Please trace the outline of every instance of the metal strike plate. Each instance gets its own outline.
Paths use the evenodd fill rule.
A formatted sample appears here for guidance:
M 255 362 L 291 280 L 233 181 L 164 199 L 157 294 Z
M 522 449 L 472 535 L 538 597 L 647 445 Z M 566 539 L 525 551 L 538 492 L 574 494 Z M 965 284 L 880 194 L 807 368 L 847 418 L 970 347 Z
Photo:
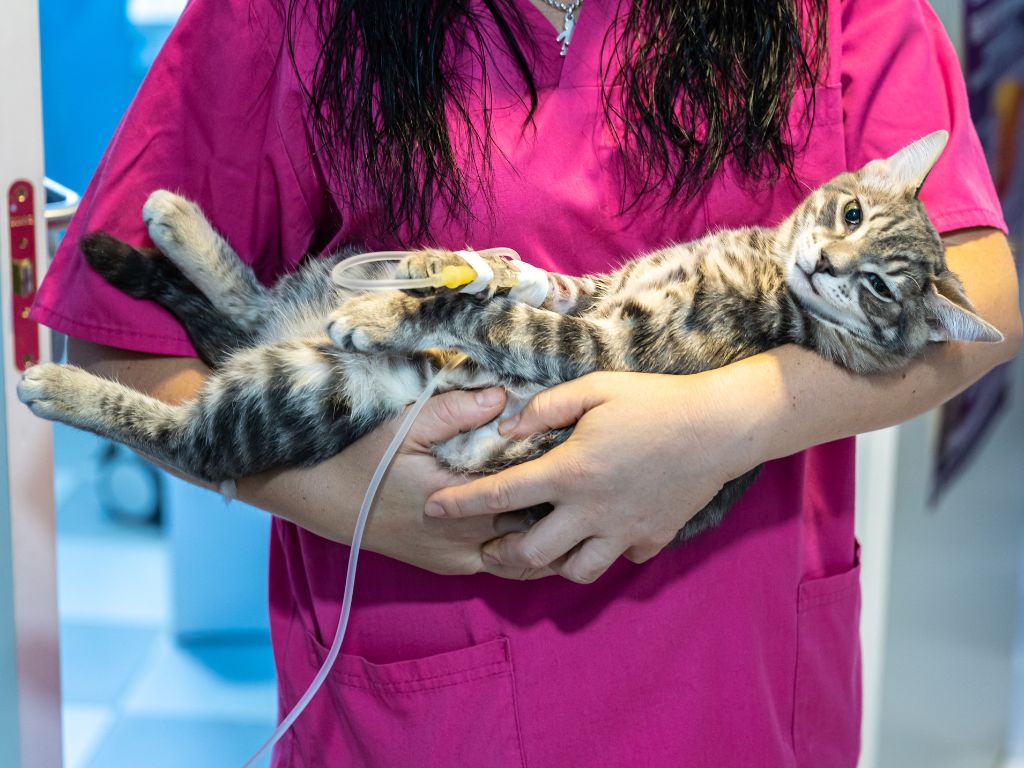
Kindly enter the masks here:
M 31 294 L 34 289 L 34 279 L 32 262 L 26 258 L 14 258 L 12 261 L 12 289 L 15 296 L 26 296 Z
M 26 180 L 16 180 L 8 190 L 9 231 L 11 260 L 12 316 L 14 359 L 15 368 L 22 371 L 39 361 L 39 332 L 37 324 L 29 319 L 29 312 L 36 293 L 36 256 L 34 194 L 33 185 Z

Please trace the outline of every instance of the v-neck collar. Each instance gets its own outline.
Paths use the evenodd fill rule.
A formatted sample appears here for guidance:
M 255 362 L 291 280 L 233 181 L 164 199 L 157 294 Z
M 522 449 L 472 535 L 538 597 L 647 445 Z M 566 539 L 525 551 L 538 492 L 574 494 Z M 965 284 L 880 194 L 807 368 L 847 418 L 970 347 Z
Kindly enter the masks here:
M 522 17 L 532 38 L 531 43 L 536 52 L 534 76 L 539 88 L 550 88 L 597 84 L 599 75 L 598 51 L 593 50 L 594 45 L 599 47 L 608 23 L 608 5 L 614 5 L 614 0 L 585 0 L 581 6 L 571 42 L 565 56 L 561 56 L 561 43 L 557 39 L 560 32 L 536 5 L 529 0 L 517 0 L 522 10 Z

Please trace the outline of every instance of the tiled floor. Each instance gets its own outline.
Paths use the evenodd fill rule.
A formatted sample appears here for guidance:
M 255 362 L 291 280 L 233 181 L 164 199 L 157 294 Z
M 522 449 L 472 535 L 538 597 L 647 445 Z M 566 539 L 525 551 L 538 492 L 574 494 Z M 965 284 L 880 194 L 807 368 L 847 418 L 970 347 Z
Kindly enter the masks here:
M 273 666 L 268 640 L 263 636 L 231 636 L 185 644 L 178 643 L 170 631 L 168 553 L 163 535 L 157 527 L 127 526 L 110 521 L 101 510 L 93 490 L 97 439 L 58 427 L 55 468 L 58 503 L 58 550 L 65 768 L 208 767 L 240 766 L 273 730 L 276 704 Z

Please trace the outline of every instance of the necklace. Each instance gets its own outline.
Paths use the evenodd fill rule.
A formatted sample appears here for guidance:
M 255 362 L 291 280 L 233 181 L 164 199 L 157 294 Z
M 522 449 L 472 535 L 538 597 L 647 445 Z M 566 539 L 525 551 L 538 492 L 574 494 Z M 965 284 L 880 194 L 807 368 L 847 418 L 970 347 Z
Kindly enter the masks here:
M 556 41 L 562 43 L 560 55 L 565 57 L 576 23 L 576 13 L 582 5 L 583 0 L 576 0 L 571 3 L 564 3 L 557 0 L 542 0 L 545 4 L 565 13 L 562 32 L 557 36 Z

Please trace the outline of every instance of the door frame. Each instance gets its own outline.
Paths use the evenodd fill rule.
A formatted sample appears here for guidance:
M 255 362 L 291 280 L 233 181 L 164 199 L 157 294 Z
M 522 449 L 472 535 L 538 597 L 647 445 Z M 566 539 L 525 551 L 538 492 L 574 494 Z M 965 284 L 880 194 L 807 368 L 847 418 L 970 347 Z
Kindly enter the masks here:
M 22 372 L 14 365 L 12 264 L 8 191 L 16 180 L 27 180 L 33 194 L 32 222 L 35 236 L 35 281 L 38 285 L 46 263 L 47 235 L 44 217 L 43 148 L 38 0 L 8 0 L 0 13 L 0 159 L 0 192 L 5 203 L 0 209 L 0 347 L 3 396 L 0 400 L 0 765 L 16 768 L 58 768 L 62 762 L 59 651 L 56 576 L 56 551 L 53 476 L 52 430 L 49 424 L 33 416 L 17 399 L 15 388 Z M 35 326 L 41 359 L 48 359 L 50 334 Z

